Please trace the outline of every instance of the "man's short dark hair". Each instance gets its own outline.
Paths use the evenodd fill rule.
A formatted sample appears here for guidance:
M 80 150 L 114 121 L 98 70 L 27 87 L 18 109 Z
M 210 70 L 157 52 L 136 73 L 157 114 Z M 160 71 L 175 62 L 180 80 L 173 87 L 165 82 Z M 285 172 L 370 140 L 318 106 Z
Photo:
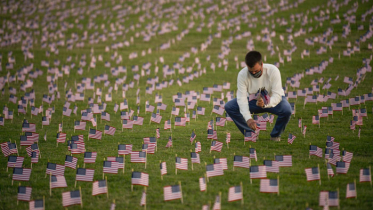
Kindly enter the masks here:
M 247 66 L 251 68 L 255 66 L 256 63 L 261 63 L 262 59 L 261 53 L 257 51 L 251 51 L 247 53 L 245 57 L 245 62 Z

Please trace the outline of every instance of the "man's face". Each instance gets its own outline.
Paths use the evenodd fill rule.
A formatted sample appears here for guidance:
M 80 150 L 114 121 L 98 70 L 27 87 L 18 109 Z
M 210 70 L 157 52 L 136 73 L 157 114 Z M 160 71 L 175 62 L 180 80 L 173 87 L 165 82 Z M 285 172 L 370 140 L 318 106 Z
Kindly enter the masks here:
M 261 77 L 261 76 L 263 72 L 262 69 L 263 71 L 263 63 L 261 62 L 259 62 L 255 64 L 252 68 L 248 67 L 249 72 L 253 77 L 257 78 Z

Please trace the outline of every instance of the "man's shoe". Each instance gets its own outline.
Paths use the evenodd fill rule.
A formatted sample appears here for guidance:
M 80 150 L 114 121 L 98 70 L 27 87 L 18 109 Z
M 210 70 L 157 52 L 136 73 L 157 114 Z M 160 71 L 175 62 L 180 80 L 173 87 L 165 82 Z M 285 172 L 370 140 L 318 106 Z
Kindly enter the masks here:
M 279 142 L 280 140 L 281 142 L 281 137 L 271 137 L 270 140 Z

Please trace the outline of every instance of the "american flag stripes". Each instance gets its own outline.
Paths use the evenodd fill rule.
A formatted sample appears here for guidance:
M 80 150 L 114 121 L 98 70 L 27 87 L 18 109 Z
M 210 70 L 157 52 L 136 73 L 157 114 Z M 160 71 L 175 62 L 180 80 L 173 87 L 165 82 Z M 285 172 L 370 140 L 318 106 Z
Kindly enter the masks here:
M 244 199 L 243 198 L 243 194 L 242 187 L 240 186 L 233 186 L 235 187 L 231 187 L 229 188 L 228 197 L 228 201 L 230 202 L 240 200 Z
M 262 165 L 258 166 L 251 166 L 250 169 L 250 179 L 260 179 L 265 178 L 267 177 L 266 166 Z
M 64 175 L 65 167 L 64 165 L 54 164 L 56 163 L 49 163 L 48 161 L 47 165 L 46 174 L 49 175 L 57 175 L 62 176 Z
M 154 154 L 155 152 L 156 144 L 150 143 L 148 144 L 143 144 L 142 147 L 142 151 L 147 153 L 148 154 Z
M 355 182 L 351 183 L 348 183 L 347 185 L 346 194 L 346 198 L 353 198 L 357 196 L 356 187 L 356 186 Z
M 279 173 L 279 168 L 280 170 L 279 163 L 277 161 L 269 160 L 264 160 L 264 163 L 263 163 L 266 167 L 266 171 L 268 172 Z
M 132 151 L 131 154 L 131 163 L 145 163 L 146 161 L 146 152 Z
M 186 118 L 182 117 L 175 117 L 175 126 L 186 126 Z
M 277 179 L 261 179 L 260 182 L 260 192 L 263 193 L 279 193 L 279 180 Z
M 31 152 L 31 163 L 38 163 L 39 157 L 39 153 L 37 152 Z
M 32 188 L 30 187 L 23 186 L 19 186 L 18 189 L 17 200 L 24 201 L 30 201 L 31 197 Z
M 200 158 L 199 154 L 195 152 L 191 152 L 191 162 L 194 163 L 200 164 Z
M 244 137 L 244 141 L 246 142 L 249 141 L 256 142 L 257 138 L 257 135 L 253 132 L 249 131 L 245 131 Z
M 114 161 L 104 161 L 103 164 L 103 173 L 106 173 L 117 174 L 118 172 L 119 165 L 118 162 Z
M 328 176 L 334 177 L 332 176 L 334 176 L 334 172 L 332 167 L 330 163 L 327 163 L 327 172 Z
M 220 164 L 208 164 L 210 165 L 206 165 L 206 173 L 207 177 L 221 176 L 225 174 L 224 173 L 223 166 Z
M 88 137 L 89 138 L 101 140 L 102 136 L 102 131 L 101 131 L 94 129 L 90 129 Z
M 200 142 L 196 142 L 195 145 L 195 151 L 196 153 L 201 152 L 201 143 Z
M 291 144 L 292 144 L 296 137 L 295 135 L 289 134 L 288 139 L 288 143 Z
M 107 161 L 116 162 L 117 162 L 118 166 L 118 169 L 123 169 L 124 167 L 124 158 L 122 157 L 107 157 Z
M 80 190 L 75 190 L 77 191 L 73 191 L 63 192 L 62 195 L 62 201 L 63 207 L 67 207 L 73 205 L 81 204 L 82 202 Z
M 279 165 L 279 167 L 291 167 L 292 165 L 292 156 L 290 155 L 275 155 L 275 161 L 277 161 Z
M 57 133 L 57 143 L 64 143 L 66 140 L 66 133 Z
M 158 114 L 152 113 L 151 117 L 151 121 L 159 124 L 162 118 L 162 116 Z
M 241 156 L 235 155 L 234 158 L 234 162 L 233 166 L 235 167 L 250 168 L 250 158 L 245 156 Z
M 217 132 L 215 130 L 209 129 L 208 129 L 207 133 L 207 137 L 208 139 L 212 139 L 217 140 Z
M 350 164 L 349 162 L 338 161 L 337 163 L 336 161 L 336 173 L 339 174 L 347 174 Z
M 362 168 L 364 169 L 360 169 L 360 174 L 359 176 L 360 182 L 372 182 L 371 176 L 371 172 L 370 168 Z
M 143 124 L 144 118 L 142 117 L 137 116 L 133 116 L 133 123 L 134 125 L 138 125 L 142 126 Z
M 118 155 L 126 155 L 131 154 L 132 150 L 132 145 L 130 144 L 119 144 L 118 147 Z
M 8 156 L 8 160 L 7 167 L 12 168 L 22 168 L 23 163 L 24 161 L 24 157 L 18 156 Z
M 228 170 L 227 162 L 227 158 L 214 158 L 214 164 L 219 164 L 221 165 L 223 170 Z
M 339 196 L 337 191 L 320 191 L 319 198 L 319 206 L 339 206 Z
M 97 152 L 85 152 L 84 155 L 84 163 L 95 163 L 96 158 L 97 156 Z
M 190 141 L 191 143 L 195 140 L 196 136 L 196 135 L 193 130 L 190 138 Z
M 29 210 L 42 210 L 46 209 L 44 207 L 44 199 L 40 199 L 38 200 L 34 200 L 29 202 Z
M 214 204 L 212 209 L 215 210 L 221 210 L 221 195 L 217 195 L 219 196 L 216 196 Z
M 343 152 L 342 150 L 342 160 L 345 162 L 349 162 L 350 163 L 353 157 L 353 153 L 349 152 L 348 152 L 344 150 Z
M 143 191 L 140 203 L 140 206 L 146 206 L 146 193 L 147 192 Z
M 105 125 L 104 134 L 110 135 L 113 136 L 115 135 L 116 128 L 108 125 Z
M 136 171 L 132 172 L 131 184 L 134 185 L 140 185 L 148 187 L 149 185 L 149 174 L 141 172 L 137 172 Z
M 205 177 L 200 177 L 199 180 L 199 184 L 200 190 L 201 192 L 206 191 L 207 186 L 206 183 Z
M 321 180 L 320 179 L 320 174 L 319 167 L 314 167 L 312 168 L 306 168 L 305 171 L 307 179 L 307 181 Z
M 177 199 L 181 199 L 182 197 L 181 186 L 179 185 L 173 185 L 171 186 L 166 186 L 162 189 L 164 189 L 164 201 L 174 200 Z
M 222 146 L 223 148 L 223 143 L 218 141 L 213 141 L 211 142 L 211 146 L 210 150 L 213 151 L 221 152 Z
M 93 182 L 93 184 L 92 195 L 95 196 L 100 194 L 104 194 L 108 193 L 107 182 L 106 180 L 101 180 Z
M 257 154 L 255 148 L 249 148 L 250 159 L 255 159 L 256 162 L 257 160 Z
M 226 122 L 226 118 L 218 117 L 216 117 L 216 126 L 219 126 L 224 127 Z
M 175 165 L 176 169 L 184 170 L 188 170 L 188 160 L 189 159 L 185 158 L 176 157 L 175 160 Z
M 51 175 L 50 180 L 50 187 L 51 189 L 58 188 L 63 188 L 67 187 L 67 185 L 66 180 L 64 176 L 59 176 Z
M 167 143 L 165 147 L 167 148 L 172 147 L 172 138 L 170 135 Z
M 31 169 L 25 168 L 13 168 L 13 175 L 12 180 L 21 181 L 29 181 L 31 173 Z
M 224 109 L 218 105 L 214 105 L 212 112 L 219 115 L 223 115 L 224 111 Z
M 317 156 L 321 158 L 322 156 L 322 149 L 314 145 L 310 145 L 309 148 L 309 155 L 313 155 Z
M 22 132 L 36 132 L 36 125 L 32 123 L 23 123 L 22 126 Z
M 66 155 L 65 160 L 65 167 L 70 167 L 68 168 L 76 169 L 76 165 L 77 165 L 78 158 L 68 155 Z
M 226 135 L 226 142 L 227 144 L 230 143 L 231 138 L 231 134 L 228 132 Z
M 94 169 L 78 168 L 76 172 L 76 181 L 81 181 L 92 182 L 93 180 L 95 170 Z
M 166 162 L 161 162 L 160 165 L 160 171 L 162 176 L 166 174 L 167 174 L 167 169 Z
M 74 125 L 74 129 L 77 130 L 85 130 L 86 124 L 86 122 L 82 121 L 75 121 Z
M 133 129 L 134 122 L 131 120 L 127 119 L 123 119 L 122 122 L 122 128 L 129 129 Z

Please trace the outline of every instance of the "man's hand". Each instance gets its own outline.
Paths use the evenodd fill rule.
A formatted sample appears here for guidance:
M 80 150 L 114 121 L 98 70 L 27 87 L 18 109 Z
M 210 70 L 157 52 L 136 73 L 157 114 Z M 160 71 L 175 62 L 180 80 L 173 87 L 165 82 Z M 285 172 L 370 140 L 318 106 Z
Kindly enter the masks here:
M 247 122 L 248 127 L 255 131 L 257 128 L 256 122 L 252 119 L 249 119 Z
M 262 108 L 264 108 L 264 102 L 262 98 L 261 97 L 257 99 L 257 101 L 256 105 Z

